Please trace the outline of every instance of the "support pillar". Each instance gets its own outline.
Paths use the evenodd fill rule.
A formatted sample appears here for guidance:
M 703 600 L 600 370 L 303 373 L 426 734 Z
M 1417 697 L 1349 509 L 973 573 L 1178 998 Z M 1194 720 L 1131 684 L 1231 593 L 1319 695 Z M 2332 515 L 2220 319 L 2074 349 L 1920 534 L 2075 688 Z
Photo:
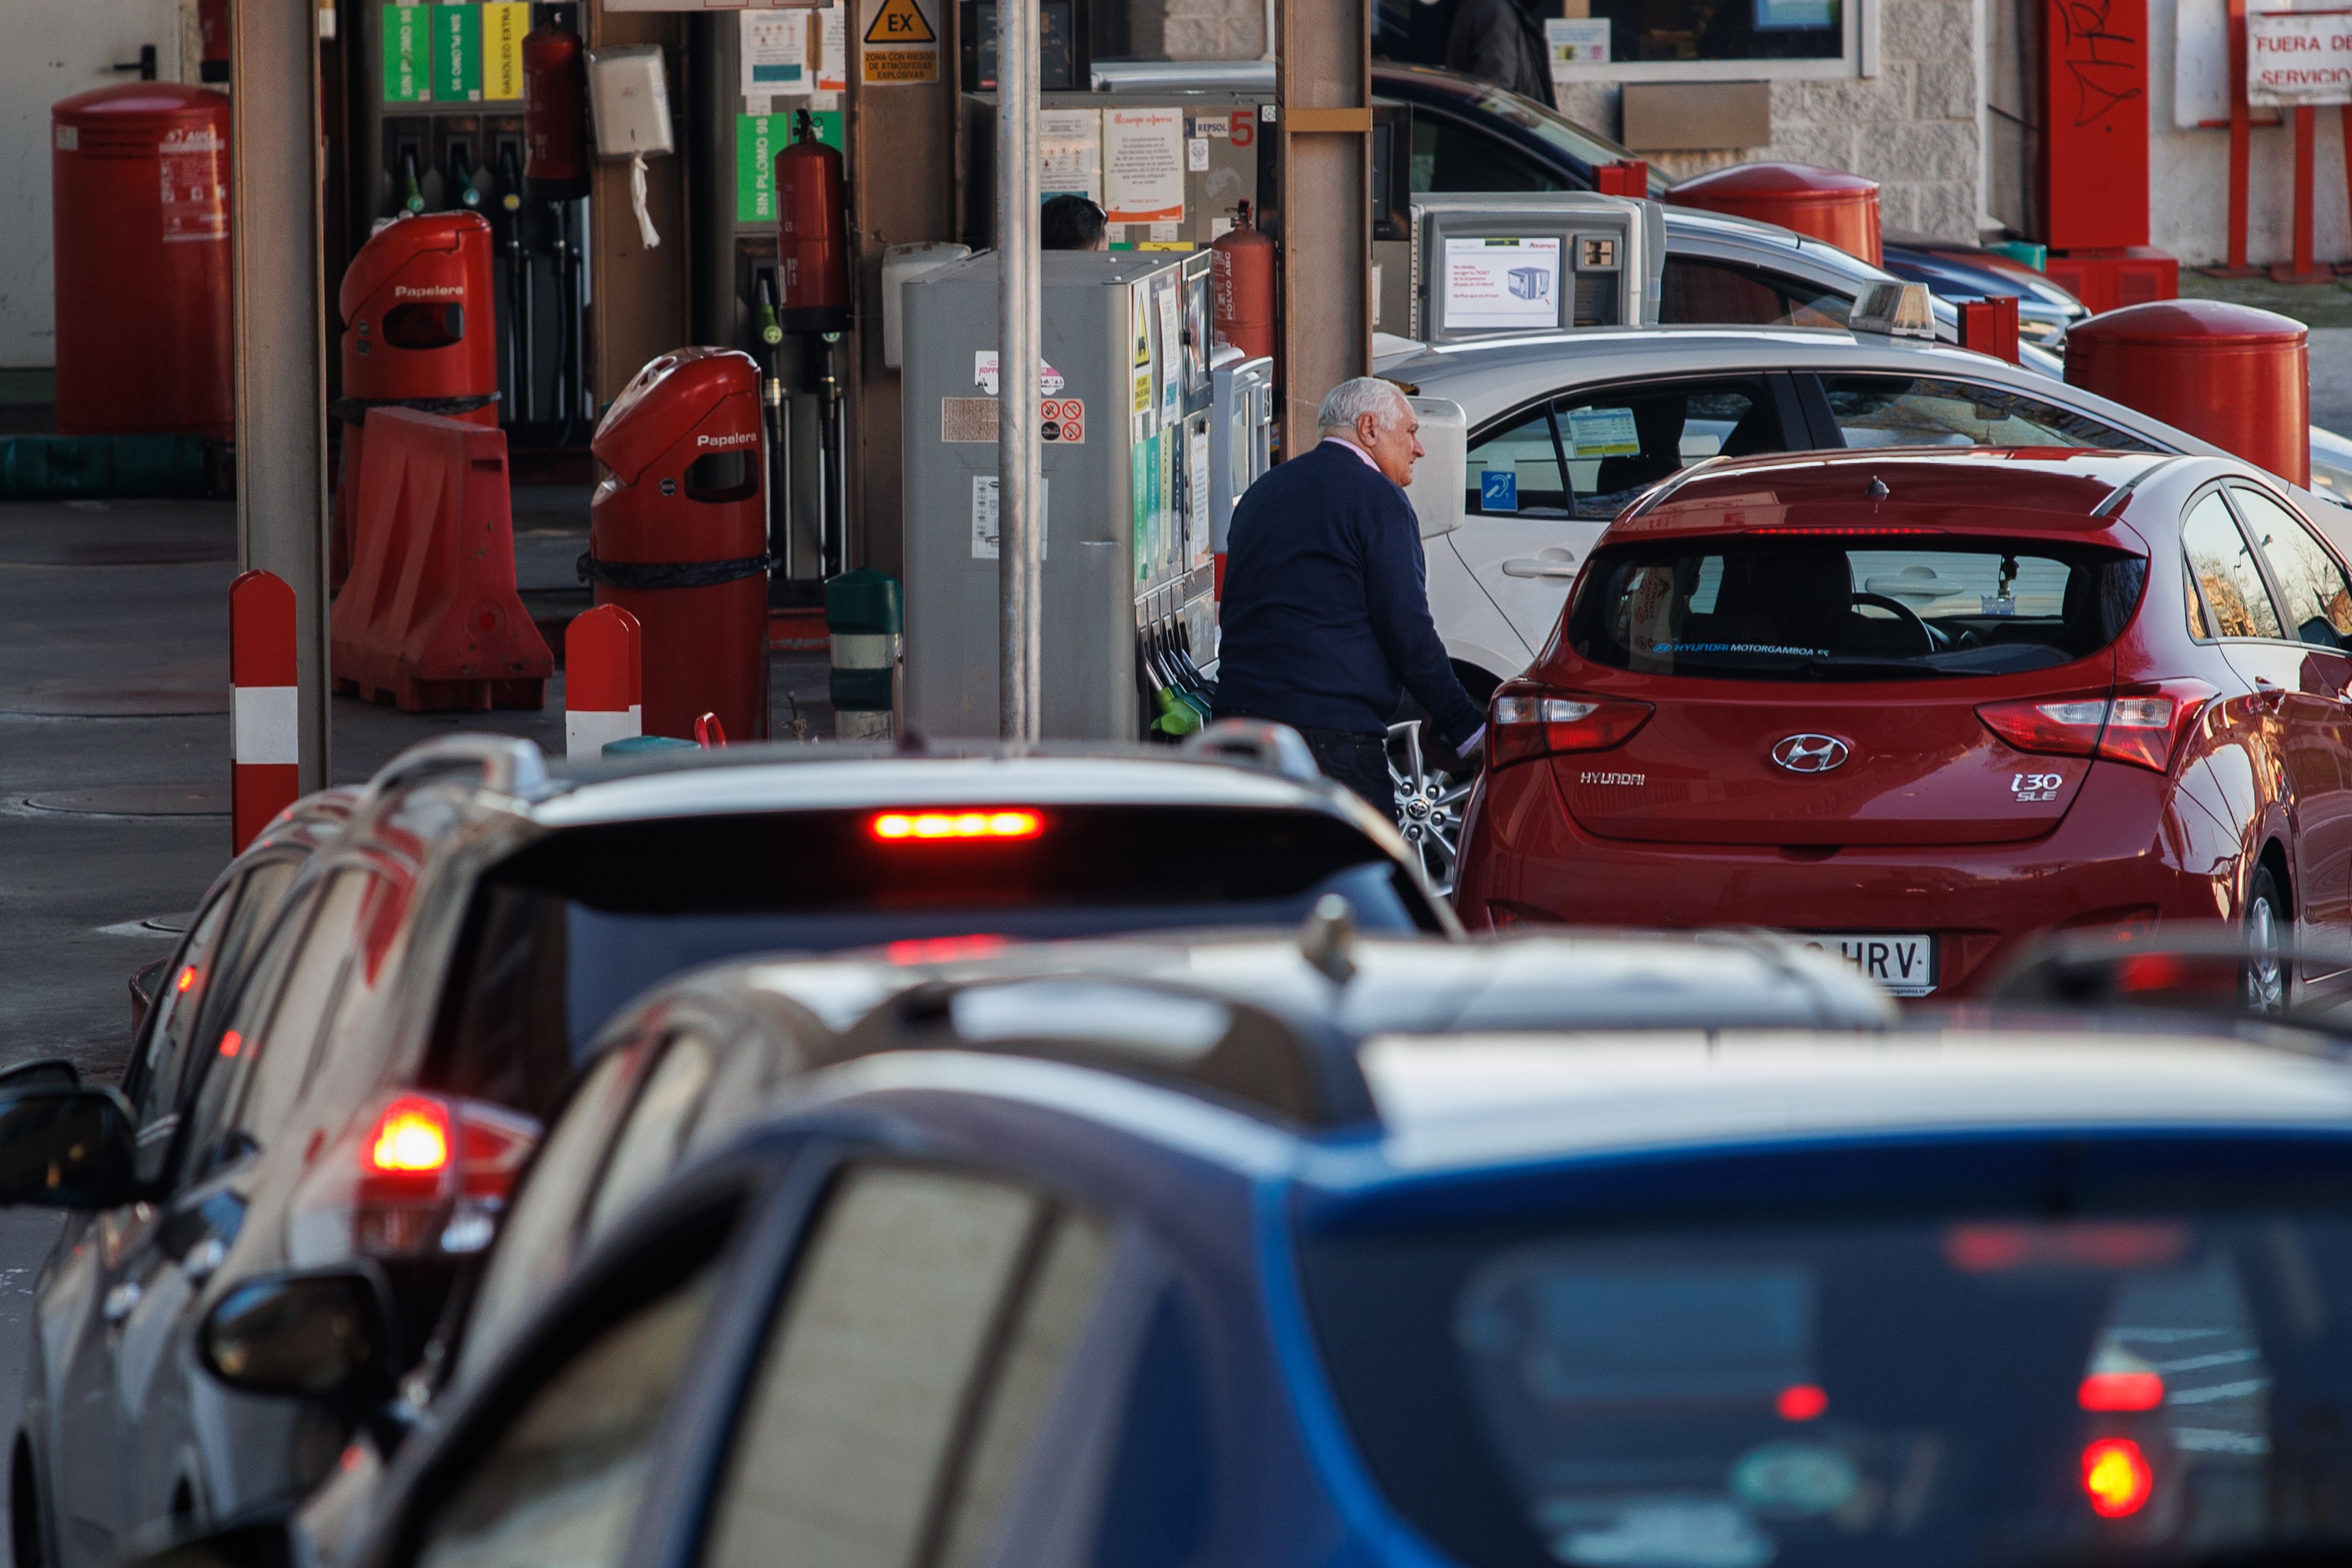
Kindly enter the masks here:
M 1371 351 L 1370 24 L 1365 0 L 1278 0 L 1276 110 L 1281 209 L 1277 285 L 1279 373 L 1282 378 L 1284 452 L 1295 457 L 1313 445 L 1319 401 L 1335 384 L 1370 371 Z
M 323 172 L 318 16 L 313 0 L 243 0 L 231 7 L 232 216 L 237 510 L 240 569 L 270 571 L 293 587 L 297 609 L 297 731 L 300 788 L 308 793 L 331 782 L 326 529 L 328 477 L 325 402 L 325 302 L 320 192 Z

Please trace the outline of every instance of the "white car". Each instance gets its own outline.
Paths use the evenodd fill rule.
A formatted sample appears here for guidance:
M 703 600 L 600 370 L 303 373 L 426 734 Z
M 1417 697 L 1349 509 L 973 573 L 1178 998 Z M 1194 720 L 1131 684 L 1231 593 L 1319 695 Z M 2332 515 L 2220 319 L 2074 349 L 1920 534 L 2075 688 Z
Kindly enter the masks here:
M 2080 447 L 2222 455 L 2210 444 L 2112 401 L 2008 363 L 1941 344 L 1829 329 L 1662 327 L 1480 341 L 1433 348 L 1385 339 L 1375 369 L 1420 398 L 1427 458 L 1412 489 L 1423 528 L 1433 615 L 1456 668 L 1476 699 L 1524 668 L 1552 635 L 1571 583 L 1601 529 L 1641 489 L 1706 458 L 1872 446 Z M 2341 548 L 2352 552 L 2352 518 L 2328 497 L 2298 488 L 2294 498 Z

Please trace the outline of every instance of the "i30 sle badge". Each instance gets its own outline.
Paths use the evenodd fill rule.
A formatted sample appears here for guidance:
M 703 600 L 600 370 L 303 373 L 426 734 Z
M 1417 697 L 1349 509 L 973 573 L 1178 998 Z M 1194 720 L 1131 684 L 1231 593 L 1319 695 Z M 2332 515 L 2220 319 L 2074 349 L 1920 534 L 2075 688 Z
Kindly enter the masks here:
M 1791 772 L 1810 773 L 1826 773 L 1842 765 L 1849 757 L 1849 749 L 1845 742 L 1826 734 L 1801 733 L 1785 737 L 1774 746 L 1770 754 L 1776 765 Z

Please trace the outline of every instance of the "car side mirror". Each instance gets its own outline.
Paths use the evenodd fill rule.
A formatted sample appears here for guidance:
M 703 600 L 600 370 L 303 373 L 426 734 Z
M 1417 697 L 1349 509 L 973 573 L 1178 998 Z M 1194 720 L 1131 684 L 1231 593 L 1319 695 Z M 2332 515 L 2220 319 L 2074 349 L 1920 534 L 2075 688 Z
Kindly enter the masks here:
M 75 1089 L 80 1086 L 79 1069 L 66 1058 L 45 1058 L 21 1063 L 0 1070 L 0 1091 L 38 1088 Z
M 396 1320 L 384 1276 L 371 1264 L 259 1275 L 230 1290 L 206 1313 L 198 1334 L 198 1356 L 211 1375 L 239 1392 L 354 1405 L 380 1402 L 394 1392 Z
M 1407 493 L 1419 519 L 1421 539 L 1429 540 L 1452 531 L 1463 525 L 1466 491 L 1466 416 L 1461 405 L 1453 400 L 1413 396 L 1407 399 L 1420 423 L 1419 437 L 1425 454 L 1417 463 Z
M 173 1539 L 163 1531 L 154 1532 L 121 1560 L 124 1568 L 291 1568 L 294 1557 L 289 1532 L 282 1519 L 272 1518 L 229 1525 Z M 151 1544 L 161 1535 L 161 1544 Z
M 119 1206 L 143 1194 L 135 1174 L 134 1115 L 122 1097 L 111 1089 L 46 1086 L 27 1088 L 0 1083 L 0 1206 L 23 1205 L 71 1209 L 100 1209 Z

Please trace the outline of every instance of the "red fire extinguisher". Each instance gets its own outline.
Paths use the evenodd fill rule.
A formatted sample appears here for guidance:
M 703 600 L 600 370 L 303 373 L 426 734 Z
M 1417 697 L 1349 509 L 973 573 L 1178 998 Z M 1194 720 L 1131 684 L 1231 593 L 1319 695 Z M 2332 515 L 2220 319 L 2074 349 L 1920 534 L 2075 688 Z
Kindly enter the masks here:
M 558 202 L 573 200 L 589 195 L 590 182 L 586 146 L 584 47 L 578 35 L 557 12 L 554 7 L 525 37 L 522 47 L 526 164 L 524 171 L 525 193 L 533 199 Z
M 1215 342 L 1218 346 L 1231 346 L 1252 357 L 1271 357 L 1275 353 L 1275 241 L 1252 226 L 1248 202 L 1238 205 L 1234 226 L 1211 245 Z
M 844 163 L 839 151 L 818 141 L 809 111 L 797 112 L 793 142 L 775 154 L 773 177 L 779 220 L 779 264 L 782 281 L 780 325 L 788 332 L 838 332 L 848 329 L 850 316 Z
M 200 79 L 208 84 L 228 81 L 231 53 L 228 0 L 198 0 L 197 12 L 200 39 Z

